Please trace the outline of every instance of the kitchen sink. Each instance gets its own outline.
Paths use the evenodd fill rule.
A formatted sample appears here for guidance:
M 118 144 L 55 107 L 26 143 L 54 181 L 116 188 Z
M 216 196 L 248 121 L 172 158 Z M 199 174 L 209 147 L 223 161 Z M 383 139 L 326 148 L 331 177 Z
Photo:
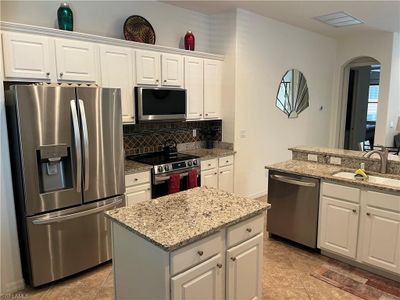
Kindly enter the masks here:
M 391 187 L 400 188 L 400 179 L 397 179 L 379 176 L 373 175 L 368 175 L 370 176 L 366 179 L 363 180 L 366 182 Z M 356 180 L 353 172 L 348 172 L 343 171 L 333 174 L 334 177 L 342 178 L 345 179 Z

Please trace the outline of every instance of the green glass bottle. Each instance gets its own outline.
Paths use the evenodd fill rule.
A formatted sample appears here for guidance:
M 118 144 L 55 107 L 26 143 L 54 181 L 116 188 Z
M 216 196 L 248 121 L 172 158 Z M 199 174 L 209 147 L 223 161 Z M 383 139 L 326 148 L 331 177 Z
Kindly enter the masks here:
M 64 30 L 73 31 L 73 14 L 71 9 L 67 3 L 62 3 L 58 9 L 57 14 L 58 19 L 58 23 L 59 29 Z

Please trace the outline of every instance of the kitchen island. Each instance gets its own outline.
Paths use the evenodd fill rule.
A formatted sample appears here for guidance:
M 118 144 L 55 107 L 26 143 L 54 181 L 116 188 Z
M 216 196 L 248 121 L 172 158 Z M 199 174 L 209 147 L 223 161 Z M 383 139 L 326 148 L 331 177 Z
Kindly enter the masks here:
M 263 234 L 265 226 L 265 212 L 270 205 L 265 202 L 249 199 L 218 190 L 202 187 L 163 197 L 147 202 L 107 212 L 107 216 L 112 220 L 114 282 L 115 283 L 115 299 L 232 299 L 261 297 L 263 242 Z

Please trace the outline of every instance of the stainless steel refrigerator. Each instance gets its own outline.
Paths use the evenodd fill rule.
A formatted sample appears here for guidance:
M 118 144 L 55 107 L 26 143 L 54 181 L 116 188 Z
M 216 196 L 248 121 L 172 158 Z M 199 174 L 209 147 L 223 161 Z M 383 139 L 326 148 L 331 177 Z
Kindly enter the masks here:
M 107 89 L 94 86 L 32 84 L 30 85 L 13 85 L 6 93 L 6 106 L 15 201 L 21 257 L 25 282 L 33 286 L 38 286 L 70 275 L 97 265 L 111 259 L 111 244 L 110 223 L 104 216 L 104 211 L 124 205 L 124 161 L 120 95 L 120 89 Z

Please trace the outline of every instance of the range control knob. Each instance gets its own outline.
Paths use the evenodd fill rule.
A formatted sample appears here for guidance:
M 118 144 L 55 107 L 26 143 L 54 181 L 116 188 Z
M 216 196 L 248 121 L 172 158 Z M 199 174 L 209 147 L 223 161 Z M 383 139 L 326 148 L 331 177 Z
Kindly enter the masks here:
M 164 170 L 162 166 L 160 166 L 157 168 L 158 172 L 163 172 L 163 170 Z
M 187 162 L 188 166 L 192 166 L 192 162 L 190 161 Z
M 197 160 L 193 160 L 193 165 L 197 166 L 195 165 L 197 165 Z
M 164 167 L 165 171 L 169 171 L 169 166 L 167 165 Z

